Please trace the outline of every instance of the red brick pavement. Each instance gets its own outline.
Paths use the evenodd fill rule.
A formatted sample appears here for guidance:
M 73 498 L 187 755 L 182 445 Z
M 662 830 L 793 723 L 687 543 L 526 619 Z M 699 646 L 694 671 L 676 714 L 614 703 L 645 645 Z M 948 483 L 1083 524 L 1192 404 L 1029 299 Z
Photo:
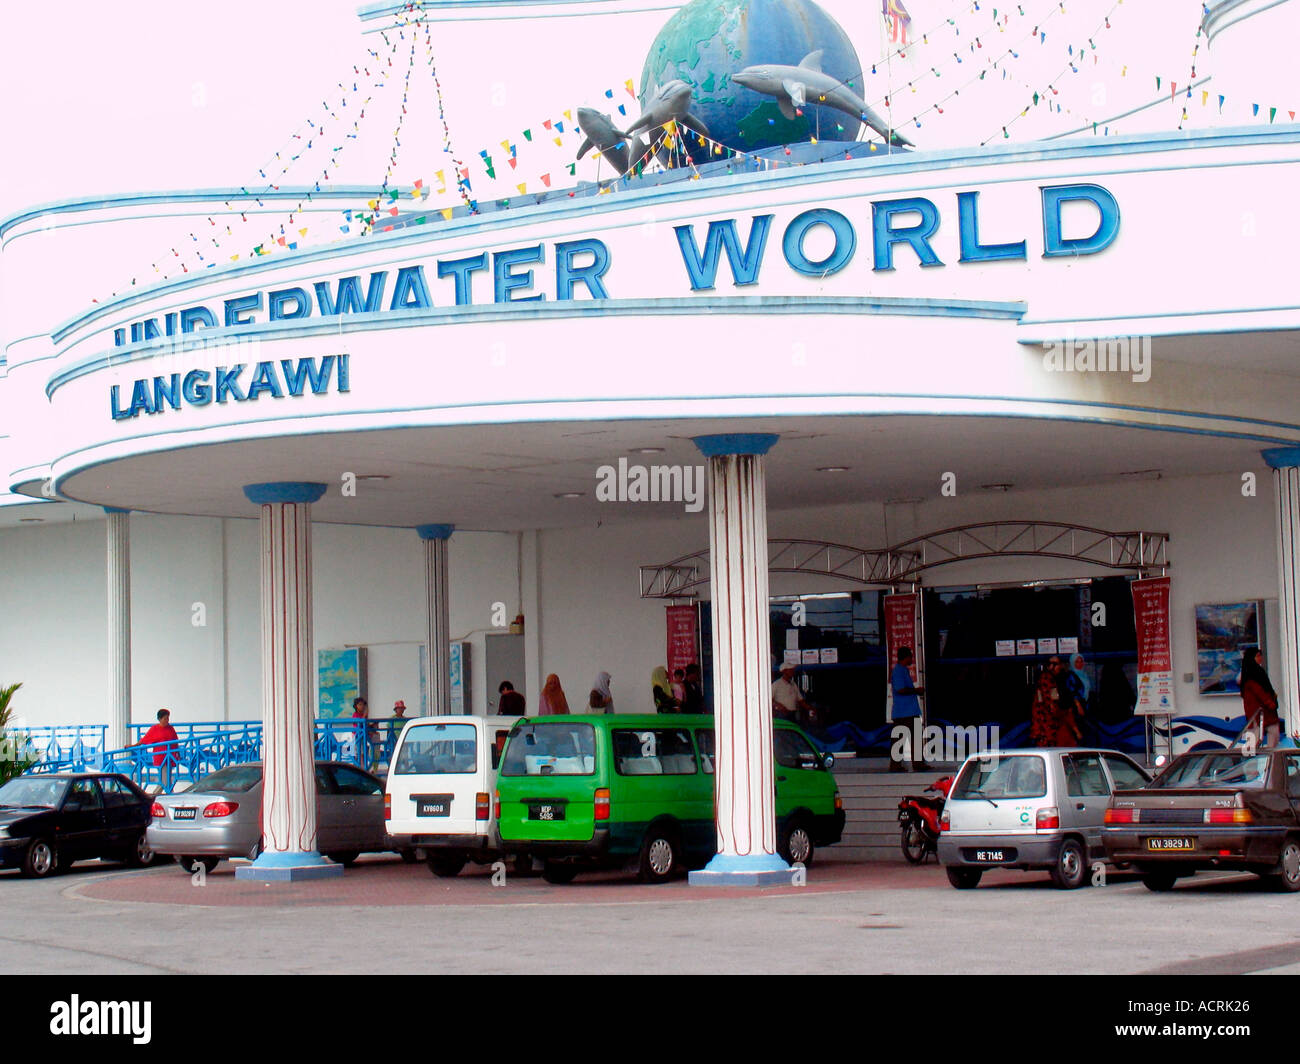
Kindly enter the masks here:
M 917 868 L 899 863 L 826 862 L 809 868 L 805 887 L 749 888 L 691 887 L 684 877 L 662 885 L 639 884 L 631 873 L 613 872 L 582 874 L 571 885 L 549 885 L 537 875 L 522 876 L 509 870 L 504 887 L 492 887 L 490 868 L 470 865 L 455 879 L 435 878 L 424 864 L 405 865 L 394 857 L 366 856 L 338 879 L 301 883 L 261 883 L 235 879 L 235 863 L 223 861 L 199 887 L 176 864 L 141 872 L 113 872 L 81 874 L 74 872 L 68 877 L 81 879 L 65 888 L 73 896 L 111 902 L 157 903 L 220 907 L 300 905 L 321 906 L 588 904 L 668 903 L 725 898 L 777 897 L 810 893 L 840 893 L 879 889 L 950 888 L 941 868 L 932 862 Z M 1045 874 L 994 871 L 985 875 L 985 886 L 1021 884 L 1047 886 Z

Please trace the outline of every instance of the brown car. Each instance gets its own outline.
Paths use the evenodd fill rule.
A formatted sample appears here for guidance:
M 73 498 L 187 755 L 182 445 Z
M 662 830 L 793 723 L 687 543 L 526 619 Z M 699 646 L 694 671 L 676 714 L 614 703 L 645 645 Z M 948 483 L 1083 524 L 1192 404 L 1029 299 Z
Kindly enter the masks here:
M 1109 861 L 1119 866 L 1134 866 L 1142 875 L 1144 884 L 1153 891 L 1168 891 L 1178 878 L 1211 869 L 1249 871 L 1272 880 L 1279 889 L 1294 892 L 1300 889 L 1300 749 L 1270 750 L 1249 753 L 1241 749 L 1189 752 L 1171 763 L 1144 789 L 1115 791 L 1105 815 L 1103 841 Z

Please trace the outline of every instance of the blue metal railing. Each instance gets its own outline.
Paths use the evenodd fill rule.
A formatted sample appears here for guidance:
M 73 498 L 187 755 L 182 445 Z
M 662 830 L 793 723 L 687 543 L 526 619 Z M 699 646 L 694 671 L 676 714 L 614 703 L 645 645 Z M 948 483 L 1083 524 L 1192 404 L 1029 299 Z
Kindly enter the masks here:
M 58 756 L 44 756 L 27 772 L 41 774 L 64 771 L 107 771 L 124 773 L 141 787 L 157 786 L 169 794 L 178 782 L 193 782 L 223 766 L 261 760 L 263 731 L 261 721 L 223 721 L 176 724 L 177 740 L 104 751 L 103 746 L 107 726 L 99 726 L 99 744 L 94 746 L 84 742 L 45 746 Z M 387 766 L 404 720 L 318 719 L 314 723 L 313 749 L 315 760 L 348 762 L 375 771 Z M 135 724 L 128 726 L 134 742 L 138 744 L 150 725 Z
M 10 729 L 15 739 L 26 740 L 26 749 L 40 761 L 81 760 L 98 756 L 106 749 L 108 725 L 75 724 L 71 725 L 36 726 Z

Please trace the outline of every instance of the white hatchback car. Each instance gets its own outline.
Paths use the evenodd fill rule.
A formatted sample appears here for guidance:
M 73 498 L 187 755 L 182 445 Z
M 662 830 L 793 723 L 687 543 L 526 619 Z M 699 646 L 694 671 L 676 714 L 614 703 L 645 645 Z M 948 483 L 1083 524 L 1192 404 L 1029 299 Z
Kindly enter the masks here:
M 388 832 L 399 847 L 422 850 L 434 875 L 456 876 L 468 861 L 491 863 L 503 856 L 497 847 L 493 801 L 501 749 L 518 717 L 451 715 L 412 719 L 405 727 L 395 747 L 387 778 L 384 802 Z
M 968 758 L 957 775 L 941 815 L 938 856 L 953 886 L 963 890 L 977 886 L 984 870 L 997 867 L 1048 870 L 1055 885 L 1071 890 L 1086 883 L 1091 862 L 1106 860 L 1101 833 L 1112 790 L 1144 787 L 1150 776 L 1126 755 L 1110 750 L 1078 748 L 1035 748 L 1010 750 Z

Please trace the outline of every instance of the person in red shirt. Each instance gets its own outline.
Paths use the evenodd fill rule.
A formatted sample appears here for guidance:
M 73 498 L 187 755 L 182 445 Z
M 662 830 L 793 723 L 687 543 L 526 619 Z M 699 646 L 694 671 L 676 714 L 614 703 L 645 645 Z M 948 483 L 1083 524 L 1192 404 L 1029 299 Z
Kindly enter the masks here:
M 139 742 L 131 745 L 153 746 L 153 765 L 162 767 L 162 782 L 165 790 L 169 790 L 171 771 L 171 764 L 167 755 L 171 754 L 173 761 L 178 749 L 175 743 L 178 739 L 177 733 L 170 723 L 170 710 L 163 708 L 157 712 L 157 723 L 149 728 Z
M 1278 698 L 1263 666 L 1261 650 L 1255 647 L 1249 647 L 1244 650 L 1240 684 L 1244 713 L 1249 725 L 1258 715 L 1263 732 L 1263 746 L 1270 747 L 1276 746 L 1281 732 L 1281 723 L 1277 712 Z

